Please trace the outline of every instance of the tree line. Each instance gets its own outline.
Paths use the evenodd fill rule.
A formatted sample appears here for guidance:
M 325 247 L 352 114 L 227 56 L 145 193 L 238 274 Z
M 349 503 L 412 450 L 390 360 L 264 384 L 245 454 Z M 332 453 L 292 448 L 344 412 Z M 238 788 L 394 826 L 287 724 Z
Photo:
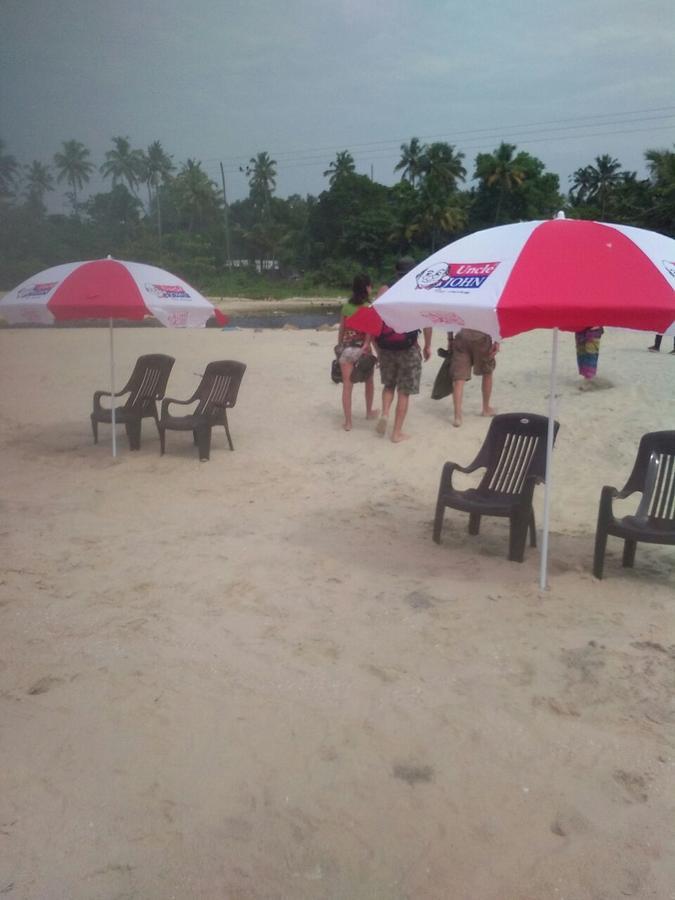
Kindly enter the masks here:
M 397 183 L 389 187 L 357 172 L 354 157 L 348 150 L 339 151 L 324 171 L 327 187 L 318 195 L 276 197 L 277 162 L 266 152 L 257 153 L 243 169 L 250 189 L 247 198 L 227 205 L 222 187 L 213 181 L 196 158 L 177 165 L 157 140 L 145 150 L 133 148 L 128 137 L 115 137 L 98 170 L 110 183 L 110 189 L 82 199 L 82 194 L 96 169 L 89 149 L 77 140 L 66 140 L 49 165 L 36 160 L 21 165 L 0 140 L 0 287 L 7 288 L 45 267 L 72 260 L 111 256 L 153 263 L 174 271 L 206 292 L 267 292 L 273 279 L 294 289 L 347 288 L 355 271 L 366 268 L 377 276 L 391 267 L 394 257 L 406 254 L 420 259 L 461 235 L 498 224 L 551 217 L 561 208 L 570 217 L 595 219 L 635 225 L 675 236 L 675 151 L 651 148 L 645 152 L 646 179 L 624 169 L 619 160 L 606 153 L 572 174 L 567 191 L 562 193 L 559 178 L 536 157 L 504 141 L 492 153 L 479 153 L 468 168 L 465 154 L 447 142 L 422 143 L 416 136 L 401 146 Z M 65 190 L 69 213 L 47 214 L 46 195 L 60 188 Z

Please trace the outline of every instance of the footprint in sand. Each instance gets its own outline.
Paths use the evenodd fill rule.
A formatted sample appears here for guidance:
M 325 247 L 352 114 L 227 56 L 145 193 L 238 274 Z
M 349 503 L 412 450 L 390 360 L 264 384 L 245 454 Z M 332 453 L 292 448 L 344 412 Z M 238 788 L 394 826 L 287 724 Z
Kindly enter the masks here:
M 62 682 L 61 678 L 49 676 L 45 676 L 34 683 L 27 692 L 30 695 L 38 695 L 47 693 L 53 686 Z
M 393 773 L 394 777 L 402 780 L 411 786 L 415 786 L 418 783 L 431 783 L 434 779 L 434 771 L 432 767 L 427 765 L 420 765 L 412 763 L 401 763 L 393 765 Z
M 622 789 L 624 799 L 629 803 L 642 803 L 647 802 L 648 798 L 647 787 L 647 779 L 643 776 L 639 774 L 625 771 L 626 770 L 618 769 L 611 774 L 613 779 Z

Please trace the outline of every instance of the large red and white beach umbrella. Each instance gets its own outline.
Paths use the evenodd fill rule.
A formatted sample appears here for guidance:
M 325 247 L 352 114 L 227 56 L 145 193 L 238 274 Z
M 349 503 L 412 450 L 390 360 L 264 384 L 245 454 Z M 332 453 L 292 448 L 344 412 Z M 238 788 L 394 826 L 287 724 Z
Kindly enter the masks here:
M 219 324 L 227 324 L 227 318 L 196 290 L 180 278 L 162 269 L 141 263 L 107 259 L 67 263 L 47 269 L 21 283 L 0 300 L 0 314 L 10 325 L 19 324 L 50 325 L 59 322 L 90 319 L 107 319 L 110 327 L 110 367 L 111 393 L 115 394 L 113 327 L 114 320 L 140 321 L 148 317 L 155 317 L 162 325 L 174 328 L 203 327 L 209 318 L 215 317 Z M 116 456 L 114 397 L 112 403 L 112 449 Z
M 557 219 L 504 225 L 474 233 L 445 246 L 412 269 L 378 299 L 371 310 L 360 311 L 349 320 L 356 328 L 361 314 L 364 330 L 377 334 L 379 317 L 399 333 L 429 326 L 452 330 L 468 327 L 485 332 L 498 340 L 540 328 L 553 329 L 547 458 L 547 471 L 540 580 L 542 589 L 546 583 L 551 476 L 550 466 L 555 412 L 555 384 L 559 330 L 577 331 L 594 326 L 611 326 L 675 335 L 675 240 L 653 232 L 629 226 L 567 219 L 559 213 Z
M 656 233 L 629 226 L 560 218 L 519 223 L 479 231 L 452 243 L 427 258 L 392 286 L 374 305 L 385 321 L 400 332 L 429 325 L 454 330 L 465 326 L 489 333 L 496 340 L 541 327 L 574 331 L 600 324 L 662 333 L 675 333 L 675 240 Z

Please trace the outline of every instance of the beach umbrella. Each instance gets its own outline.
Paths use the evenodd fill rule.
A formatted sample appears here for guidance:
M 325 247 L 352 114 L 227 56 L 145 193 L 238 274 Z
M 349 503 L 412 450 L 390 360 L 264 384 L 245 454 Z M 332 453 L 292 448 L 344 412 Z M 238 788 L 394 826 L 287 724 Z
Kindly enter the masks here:
M 591 326 L 611 326 L 675 335 L 675 240 L 653 232 L 629 226 L 567 219 L 560 212 L 555 219 L 499 226 L 467 235 L 434 253 L 401 278 L 378 299 L 370 310 L 358 311 L 347 323 L 376 336 L 381 328 L 380 318 L 399 333 L 430 326 L 453 330 L 466 327 L 486 332 L 497 341 L 533 329 L 553 329 L 547 449 L 547 468 L 540 578 L 541 589 L 546 586 L 556 368 L 559 330 L 576 332 Z
M 26 280 L 0 299 L 0 314 L 10 325 L 19 324 L 49 325 L 59 322 L 88 319 L 109 320 L 111 394 L 115 394 L 115 379 L 113 325 L 115 320 L 141 321 L 147 317 L 155 317 L 163 326 L 176 328 L 203 327 L 213 315 L 220 324 L 227 324 L 227 318 L 196 290 L 180 278 L 162 269 L 142 263 L 122 261 L 109 257 L 99 260 L 67 263 L 49 268 Z M 112 453 L 116 457 L 115 401 L 112 397 Z

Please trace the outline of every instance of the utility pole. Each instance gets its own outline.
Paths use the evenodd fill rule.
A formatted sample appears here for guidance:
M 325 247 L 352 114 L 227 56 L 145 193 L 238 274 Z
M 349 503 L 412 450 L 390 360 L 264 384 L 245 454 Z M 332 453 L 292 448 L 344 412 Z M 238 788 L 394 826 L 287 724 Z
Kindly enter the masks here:
M 229 216 L 226 195 L 226 186 L 223 165 L 220 161 L 220 166 L 222 182 L 222 186 L 224 205 L 224 218 L 225 232 L 226 256 L 228 264 L 228 271 L 231 271 L 232 265 L 230 243 L 229 220 Z

